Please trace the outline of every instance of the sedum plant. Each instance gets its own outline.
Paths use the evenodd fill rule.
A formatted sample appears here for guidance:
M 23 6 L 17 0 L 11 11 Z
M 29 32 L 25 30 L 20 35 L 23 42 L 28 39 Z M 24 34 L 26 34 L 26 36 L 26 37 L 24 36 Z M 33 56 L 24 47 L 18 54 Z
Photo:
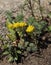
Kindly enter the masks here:
M 25 54 L 23 53 L 27 52 L 25 53 L 29 52 L 27 53 L 32 52 L 34 52 L 38 50 L 37 44 L 38 45 L 40 41 L 39 40 L 41 34 L 47 30 L 47 23 L 48 22 L 44 21 L 37 22 L 35 18 L 33 17 L 32 16 L 27 19 L 27 21 L 22 20 L 24 19 L 23 14 L 20 14 L 13 18 L 15 19 L 11 18 L 13 17 L 12 12 L 11 14 L 7 13 L 6 27 L 7 27 L 9 34 L 8 32 L 7 36 L 9 39 L 10 41 L 11 39 L 11 42 L 3 45 L 3 55 L 8 55 L 8 61 L 10 62 L 19 60 L 19 56 L 24 55 L 25 57 Z M 50 30 L 50 27 L 49 28 Z M 43 43 L 43 42 L 42 41 L 42 43 Z

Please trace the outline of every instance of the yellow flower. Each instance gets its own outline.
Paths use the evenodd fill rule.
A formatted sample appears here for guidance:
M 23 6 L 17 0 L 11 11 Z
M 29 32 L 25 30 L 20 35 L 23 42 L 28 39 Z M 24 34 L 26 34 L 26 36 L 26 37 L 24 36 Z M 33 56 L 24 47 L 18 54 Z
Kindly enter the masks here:
M 9 28 L 12 28 L 13 25 L 10 23 L 6 26 Z
M 13 23 L 13 28 L 17 28 L 21 25 L 20 24 L 18 21 L 17 23 Z
M 33 32 L 34 29 L 35 31 L 35 27 L 31 25 L 29 25 L 26 30 L 26 32 Z
M 23 27 L 27 25 L 25 22 L 20 22 L 20 27 Z
M 14 28 L 23 27 L 27 25 L 25 22 L 16 22 L 18 23 L 14 23 L 8 26 L 12 27 L 11 26 L 13 27 L 11 28 Z

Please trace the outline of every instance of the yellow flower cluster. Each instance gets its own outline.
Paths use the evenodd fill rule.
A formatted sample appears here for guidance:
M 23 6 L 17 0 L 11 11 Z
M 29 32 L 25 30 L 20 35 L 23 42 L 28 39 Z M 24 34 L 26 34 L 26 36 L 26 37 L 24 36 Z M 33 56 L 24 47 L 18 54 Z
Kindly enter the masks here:
M 20 22 L 20 27 L 23 27 L 28 25 L 24 22 Z
M 10 23 L 6 26 L 10 29 L 10 27 L 11 29 L 13 25 Z
M 18 23 L 9 24 L 8 27 L 11 28 L 16 28 L 23 27 L 27 25 L 25 22 L 16 22 Z
M 31 33 L 29 32 L 33 32 L 34 29 L 35 31 L 35 27 L 31 25 L 29 25 L 26 30 L 26 32 Z
M 12 23 L 14 24 L 9 23 L 8 28 L 13 28 L 11 29 L 22 27 L 27 26 L 27 23 L 25 22 L 15 22 L 17 23 Z M 31 33 L 29 32 L 33 32 L 34 29 L 35 31 L 35 27 L 31 25 L 29 25 L 26 30 L 26 32 Z
M 20 24 L 18 21 L 17 23 L 13 23 L 13 28 L 17 28 L 21 25 Z

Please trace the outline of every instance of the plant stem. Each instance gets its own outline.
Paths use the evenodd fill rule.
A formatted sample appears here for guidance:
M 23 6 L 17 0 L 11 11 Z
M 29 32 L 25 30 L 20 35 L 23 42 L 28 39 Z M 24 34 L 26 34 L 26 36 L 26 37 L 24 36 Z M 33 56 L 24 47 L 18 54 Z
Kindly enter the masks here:
M 30 5 L 31 14 L 35 19 L 35 17 L 32 6 L 31 0 L 28 0 L 29 5 Z

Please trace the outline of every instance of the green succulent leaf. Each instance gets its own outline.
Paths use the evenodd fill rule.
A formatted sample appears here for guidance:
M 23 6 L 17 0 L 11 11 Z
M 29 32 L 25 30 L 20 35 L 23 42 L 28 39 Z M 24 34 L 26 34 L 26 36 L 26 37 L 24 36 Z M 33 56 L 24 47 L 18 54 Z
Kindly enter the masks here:
M 11 11 L 6 11 L 7 19 L 9 19 L 9 22 L 13 23 L 12 22 L 12 17 L 13 15 Z
M 19 44 L 18 42 L 18 46 L 21 50 L 22 46 L 20 43 Z
M 33 43 L 30 43 L 29 46 L 30 47 L 32 52 L 36 51 L 37 50 L 37 46 Z
M 4 49 L 5 49 L 9 48 L 9 44 L 5 44 L 1 47 Z
M 34 46 L 34 43 L 30 43 L 29 46 L 32 47 Z
M 7 35 L 11 41 L 15 41 L 16 40 L 15 36 L 11 34 L 7 34 Z
M 35 46 L 31 48 L 32 52 L 37 51 L 37 47 Z
M 48 14 L 49 18 L 51 18 L 51 12 Z
M 19 54 L 23 53 L 19 50 L 17 50 L 17 53 Z
M 31 51 L 31 47 L 27 47 L 26 51 L 27 50 L 29 53 Z
M 7 51 L 3 52 L 3 55 L 8 55 L 9 53 L 10 52 Z
M 18 59 L 18 57 L 15 57 L 14 60 L 17 61 Z
M 24 17 L 23 14 L 18 14 L 16 17 L 16 21 L 19 22 L 23 21 Z
M 48 30 L 51 31 L 51 26 L 48 26 Z
M 25 42 L 25 47 L 27 47 L 29 43 L 30 42 Z
M 11 29 L 9 29 L 9 32 L 11 33 L 7 34 L 8 38 L 12 41 L 15 41 L 16 40 L 15 31 Z
M 29 22 L 27 22 L 29 25 L 34 24 L 32 23 L 37 21 L 33 18 L 35 17 L 29 17 L 27 21 Z
M 8 62 L 13 62 L 14 60 L 14 59 L 11 55 L 8 60 Z

